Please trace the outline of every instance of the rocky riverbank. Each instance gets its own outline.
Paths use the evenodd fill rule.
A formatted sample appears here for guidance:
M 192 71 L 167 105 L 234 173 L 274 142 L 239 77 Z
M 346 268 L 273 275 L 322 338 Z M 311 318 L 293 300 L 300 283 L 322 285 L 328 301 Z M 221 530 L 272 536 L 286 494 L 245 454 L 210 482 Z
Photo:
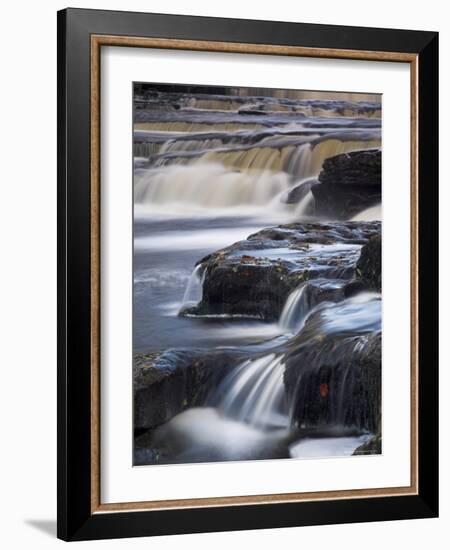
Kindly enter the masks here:
M 270 351 L 260 352 L 251 347 L 197 351 L 170 350 L 160 354 L 136 354 L 134 361 L 134 417 L 135 433 L 141 434 L 137 461 L 157 461 L 147 447 L 154 438 L 153 433 L 182 412 L 192 408 L 217 404 L 224 382 L 243 362 L 270 361 L 278 360 L 284 365 L 280 381 L 290 425 L 298 440 L 306 430 L 322 431 L 334 426 L 355 430 L 359 433 L 378 433 L 380 429 L 381 407 L 381 306 L 379 295 L 368 292 L 381 290 L 381 255 L 380 224 L 376 222 L 353 222 L 317 223 L 284 225 L 266 229 L 209 256 L 198 262 L 205 274 L 202 278 L 202 297 L 199 304 L 182 311 L 180 315 L 203 316 L 225 315 L 256 317 L 267 321 L 291 315 L 291 328 L 295 336 L 280 343 L 275 339 Z M 292 311 L 285 312 L 289 298 L 296 295 L 296 289 L 302 289 L 302 303 L 292 303 Z M 361 453 L 375 452 L 380 447 L 374 438 L 374 444 L 361 446 Z M 166 456 L 160 448 L 157 456 Z

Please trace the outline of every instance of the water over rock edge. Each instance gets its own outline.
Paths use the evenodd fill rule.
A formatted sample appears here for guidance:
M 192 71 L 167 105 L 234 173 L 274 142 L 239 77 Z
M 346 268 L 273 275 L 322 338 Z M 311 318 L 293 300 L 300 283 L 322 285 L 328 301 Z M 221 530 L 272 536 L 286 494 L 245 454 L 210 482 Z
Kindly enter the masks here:
M 360 323 L 356 326 L 337 330 L 329 327 L 323 313 L 332 302 L 338 307 L 356 307 L 363 290 L 381 290 L 381 251 L 380 224 L 376 222 L 333 223 L 290 224 L 263 230 L 238 243 L 210 255 L 198 263 L 204 269 L 202 302 L 181 313 L 190 315 L 213 314 L 237 314 L 269 319 L 280 316 L 290 292 L 302 285 L 308 285 L 310 317 L 293 338 L 280 344 L 275 342 L 269 353 L 282 358 L 284 369 L 282 379 L 290 425 L 286 431 L 271 431 L 266 444 L 225 456 L 216 448 L 205 447 L 204 454 L 196 456 L 172 449 L 170 442 L 179 431 L 179 421 L 171 423 L 189 409 L 210 407 L 214 402 L 211 397 L 224 380 L 245 361 L 258 359 L 268 353 L 243 348 L 202 351 L 169 350 L 162 354 L 137 354 L 134 359 L 134 404 L 135 432 L 138 436 L 135 457 L 135 464 L 203 461 L 251 459 L 260 458 L 281 458 L 289 456 L 289 444 L 293 441 L 327 432 L 332 427 L 340 436 L 348 432 L 380 434 L 381 401 L 381 333 L 379 327 Z M 360 445 L 354 454 L 373 454 L 381 451 L 380 435 Z M 236 292 L 241 299 L 224 306 L 221 300 L 231 292 Z M 366 297 L 368 301 L 378 302 L 379 298 L 375 295 Z M 248 303 L 256 304 L 260 309 L 248 310 Z M 250 292 L 254 293 L 247 304 L 244 296 Z M 274 259 L 269 256 L 274 251 L 281 256 Z M 288 250 L 287 257 L 280 252 L 281 247 Z M 256 433 L 250 432 L 245 436 L 257 438 Z M 221 275 L 218 279 L 213 271 L 218 269 Z M 267 315 L 272 307 L 277 314 Z M 220 412 L 213 413 L 223 422 Z M 380 247 L 379 256 L 372 253 Z M 323 253 L 330 247 L 330 255 Z M 163 445 L 164 437 L 169 443 Z
M 182 310 L 180 315 L 238 315 L 270 321 L 278 320 L 287 298 L 299 285 L 308 281 L 316 288 L 316 301 L 332 299 L 333 293 L 336 300 L 344 298 L 344 286 L 354 280 L 361 246 L 367 244 L 370 238 L 380 234 L 380 222 L 316 222 L 288 224 L 266 229 L 204 258 L 198 262 L 204 272 L 203 295 L 198 304 Z M 365 288 L 366 279 L 361 278 L 359 288 Z M 331 284 L 314 284 L 314 281 L 327 282 Z

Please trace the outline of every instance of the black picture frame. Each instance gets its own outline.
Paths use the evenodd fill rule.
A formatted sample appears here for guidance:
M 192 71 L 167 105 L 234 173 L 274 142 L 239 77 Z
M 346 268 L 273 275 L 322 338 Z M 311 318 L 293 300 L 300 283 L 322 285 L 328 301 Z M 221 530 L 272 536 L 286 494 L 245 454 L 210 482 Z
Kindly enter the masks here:
M 58 537 L 65 540 L 80 540 L 267 528 L 436 517 L 438 513 L 438 142 L 438 33 L 430 32 L 184 16 L 78 9 L 67 9 L 58 12 L 58 430 Z M 417 55 L 418 223 L 418 490 L 416 495 L 274 503 L 92 513 L 93 477 L 90 433 L 92 428 L 91 405 L 92 386 L 91 369 L 92 348 L 91 333 L 91 146 L 91 35 L 129 36 L 251 44 L 262 44 L 356 51 L 397 52 Z

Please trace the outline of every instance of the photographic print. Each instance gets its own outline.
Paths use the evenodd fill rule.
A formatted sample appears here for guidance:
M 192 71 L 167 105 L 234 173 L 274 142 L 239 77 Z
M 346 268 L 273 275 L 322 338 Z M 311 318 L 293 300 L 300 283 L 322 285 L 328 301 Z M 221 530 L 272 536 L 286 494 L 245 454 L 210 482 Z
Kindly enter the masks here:
M 438 146 L 438 32 L 220 18 L 69 8 L 58 13 L 58 537 L 64 540 L 87 540 L 438 517 Z
M 133 429 L 135 466 L 268 459 L 298 459 L 380 454 L 382 450 L 381 379 L 381 252 L 382 248 L 381 137 L 382 111 L 381 94 L 166 84 L 133 83 L 134 226 L 133 295 Z

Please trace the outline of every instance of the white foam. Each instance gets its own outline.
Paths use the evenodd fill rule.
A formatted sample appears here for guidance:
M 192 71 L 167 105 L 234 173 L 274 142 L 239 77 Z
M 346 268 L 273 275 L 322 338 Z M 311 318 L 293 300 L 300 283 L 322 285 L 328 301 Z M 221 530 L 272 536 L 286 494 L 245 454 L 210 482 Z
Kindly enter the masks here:
M 162 234 L 156 234 L 149 236 L 134 238 L 134 252 L 153 251 L 184 250 L 217 250 L 240 240 L 246 239 L 249 235 L 258 231 L 262 227 L 247 227 L 245 227 L 204 229 L 189 231 L 169 231 Z
M 366 442 L 372 436 L 369 434 L 356 437 L 322 438 L 306 438 L 290 446 L 290 453 L 293 458 L 307 458 L 330 457 L 338 457 L 351 456 L 356 448 Z

